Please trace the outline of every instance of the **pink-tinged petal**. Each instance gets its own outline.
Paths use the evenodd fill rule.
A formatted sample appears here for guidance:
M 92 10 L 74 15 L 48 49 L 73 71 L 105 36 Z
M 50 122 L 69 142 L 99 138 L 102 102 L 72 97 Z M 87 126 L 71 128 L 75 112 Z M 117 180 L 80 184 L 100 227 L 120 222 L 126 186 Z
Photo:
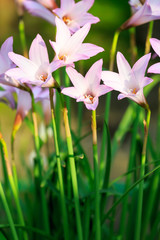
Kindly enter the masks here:
M 74 17 L 83 15 L 85 13 L 90 9 L 94 2 L 94 0 L 84 0 L 77 2 L 74 6 L 72 10 Z
M 27 76 L 33 77 L 35 74 L 37 70 L 37 66 L 30 60 L 18 54 L 16 54 L 12 52 L 11 51 L 8 55 L 11 60 L 25 73 L 26 73 Z
M 126 21 L 121 27 L 121 29 L 126 29 L 133 26 L 137 26 L 148 22 L 152 20 L 154 20 L 152 14 L 151 8 L 146 2 L 141 8 Z
M 118 100 L 124 99 L 125 98 L 129 96 L 126 94 L 122 94 L 122 93 L 118 95 Z
M 66 43 L 64 47 L 63 47 L 61 51 L 63 54 L 63 52 L 69 54 L 67 55 L 71 55 L 77 52 L 81 45 L 83 41 L 87 35 L 90 29 L 90 24 L 87 24 L 85 25 L 70 37 L 70 38 Z
M 120 80 L 119 74 L 109 71 L 102 71 L 101 77 L 105 85 L 114 89 L 114 90 L 121 91 L 122 91 L 123 87 L 122 83 L 121 82 L 121 78 Z
M 122 81 L 129 80 L 131 77 L 132 73 L 131 68 L 129 64 L 125 58 L 122 53 L 118 52 L 117 55 L 117 64 L 120 77 Z
M 85 13 L 84 15 L 80 16 L 78 17 L 80 18 L 76 18 L 76 22 L 81 26 L 85 25 L 87 23 L 94 24 L 99 22 L 101 20 L 97 17 L 96 17 L 89 13 Z
M 56 54 L 58 55 L 60 51 L 60 47 L 59 44 L 53 41 L 49 40 L 50 43 Z
M 159 57 L 160 57 L 160 40 L 153 38 L 151 38 L 150 41 L 152 47 Z
M 113 90 L 113 89 L 107 86 L 102 84 L 103 85 L 99 85 L 98 89 L 96 91 L 96 96 L 98 97 L 103 95 Z
M 95 110 L 97 108 L 99 101 L 99 99 L 98 98 L 94 98 L 94 100 L 93 104 L 89 104 L 84 102 L 85 105 L 88 110 Z
M 27 78 L 28 79 L 25 73 L 19 68 L 15 68 L 8 70 L 6 73 L 6 75 L 10 77 L 18 80 L 19 81 Z
M 68 66 L 69 64 L 69 66 L 73 65 L 73 62 L 76 62 L 80 60 L 86 60 L 90 58 L 86 55 L 84 54 L 86 53 L 82 54 L 77 53 L 75 54 L 74 54 L 70 56 L 69 57 L 65 63 L 64 61 L 64 66 Z
M 24 1 L 23 3 L 24 7 L 28 10 L 29 13 L 35 16 L 37 16 L 46 20 L 52 24 L 55 25 L 55 18 L 54 13 L 53 15 L 50 11 L 40 4 L 36 2 L 32 1 Z
M 9 37 L 2 45 L 0 50 L 0 54 L 5 58 L 5 62 L 6 60 L 9 64 L 10 63 L 10 59 L 8 57 L 8 53 L 13 51 L 13 37 Z
M 149 73 L 151 73 L 160 74 L 160 63 L 155 63 L 157 64 L 153 64 L 153 65 L 149 67 L 148 72 Z
M 79 91 L 74 87 L 66 87 L 68 88 L 63 88 L 61 92 L 62 94 L 66 95 L 75 99 L 77 99 L 80 95 Z
M 52 12 L 60 18 L 62 18 L 64 13 L 64 12 L 61 8 L 57 8 L 52 11 Z
M 101 47 L 97 46 L 93 44 L 87 43 L 83 43 L 79 49 L 77 53 L 79 54 L 83 54 L 89 57 L 91 57 L 97 55 L 99 53 L 104 51 L 105 50 Z
M 0 76 L 0 83 L 1 83 L 8 86 L 19 87 L 20 84 L 18 80 L 5 74 L 1 75 Z M 22 83 L 21 85 L 23 85 Z
M 57 30 L 56 37 L 56 43 L 58 44 L 59 48 L 62 48 L 69 40 L 71 35 L 69 30 L 65 23 L 60 19 L 57 16 L 55 21 L 56 21 Z
M 101 78 L 101 74 L 102 70 L 103 60 L 101 59 L 99 60 L 93 64 L 86 74 L 85 76 L 85 80 L 86 80 L 88 85 L 88 89 L 89 89 L 94 93 L 96 93 L 96 91 L 100 83 Z
M 67 66 L 66 71 L 72 83 L 77 91 L 83 95 L 85 93 L 86 89 L 87 85 L 86 87 L 86 83 L 84 77 L 73 68 L 72 67 L 68 67 Z
M 132 69 L 134 73 L 135 78 L 139 81 L 139 84 L 141 84 L 141 80 L 142 82 L 145 74 L 146 69 L 148 65 L 149 60 L 150 60 L 151 55 L 150 53 L 146 55 L 145 55 L 138 60 L 134 65 Z
M 141 82 L 141 84 L 140 88 L 142 88 L 146 86 L 152 82 L 153 82 L 153 79 L 146 77 L 145 76 Z
M 19 90 L 18 97 L 17 109 L 17 113 L 20 113 L 22 117 L 22 121 L 28 113 L 31 108 L 31 97 L 29 93 L 25 91 Z
M 30 48 L 29 55 L 30 60 L 32 61 L 38 66 L 42 65 L 44 63 L 48 63 L 49 65 L 49 60 L 48 55 L 47 48 L 45 43 L 41 36 L 38 33 L 36 37 L 34 40 L 33 40 Z
M 54 61 L 49 64 L 49 72 L 51 73 L 55 71 L 62 66 L 62 65 L 61 61 L 57 60 L 58 61 Z
M 67 0 L 67 1 L 65 0 L 61 0 L 61 9 L 65 10 L 64 11 L 73 7 L 75 4 L 74 0 Z

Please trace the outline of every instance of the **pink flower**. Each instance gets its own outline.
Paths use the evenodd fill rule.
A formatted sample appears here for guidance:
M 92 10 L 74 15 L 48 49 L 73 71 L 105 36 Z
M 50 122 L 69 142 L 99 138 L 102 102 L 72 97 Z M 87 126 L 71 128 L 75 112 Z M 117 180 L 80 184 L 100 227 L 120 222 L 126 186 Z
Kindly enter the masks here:
M 134 12 L 135 10 L 135 13 L 120 27 L 122 30 L 125 29 L 135 26 L 138 26 L 151 21 L 154 20 L 160 19 L 160 1 L 158 0 L 146 0 L 142 6 L 142 1 L 133 0 L 129 2 L 131 5 Z
M 112 88 L 117 91 L 121 92 L 118 96 L 118 100 L 120 100 L 127 97 L 128 98 L 134 101 L 140 105 L 144 107 L 146 107 L 147 103 L 143 93 L 143 88 L 147 85 L 153 81 L 153 80 L 147 77 L 144 77 L 145 72 L 149 61 L 152 54 L 148 54 L 142 57 L 136 62 L 132 68 L 130 66 L 122 54 L 122 53 L 118 52 L 117 55 L 117 63 L 119 74 L 114 72 L 108 71 L 103 71 L 102 74 L 102 79 L 106 85 Z
M 32 15 L 40 17 L 46 20 L 52 24 L 55 25 L 55 15 L 62 19 L 70 30 L 72 34 L 87 23 L 93 24 L 99 22 L 99 18 L 95 17 L 91 14 L 87 12 L 92 6 L 94 2 L 94 0 L 83 0 L 76 3 L 75 2 L 74 0 L 61 0 L 61 7 L 59 8 L 55 8 L 52 13 L 47 9 L 38 3 L 33 1 L 25 0 L 24 0 L 23 4 L 24 6 Z M 41 4 L 46 5 L 44 0 L 38 0 Z M 48 0 L 47 7 L 51 5 L 51 0 Z
M 13 37 L 9 37 L 2 45 L 0 51 L 0 83 L 11 86 L 19 86 L 19 82 L 13 78 L 7 76 L 5 73 L 8 70 L 15 67 L 15 65 L 10 59 L 8 56 L 8 53 L 11 51 L 13 51 Z
M 55 15 L 49 10 L 39 3 L 34 1 L 24 0 L 23 3 L 24 6 L 28 11 L 31 15 L 36 16 L 42 18 L 46 20 L 50 23 L 54 25 L 55 25 Z
M 71 34 L 65 23 L 61 20 L 57 18 L 56 19 L 57 31 L 56 38 L 56 42 L 50 41 L 50 43 L 54 50 L 56 54 L 55 58 L 53 59 L 58 61 L 64 66 L 73 65 L 73 62 L 80 61 L 78 60 L 88 59 L 93 56 L 100 52 L 102 52 L 104 49 L 93 44 L 86 43 L 82 43 L 88 33 L 90 29 L 90 24 L 85 25 L 75 33 L 72 36 Z
M 50 63 L 49 62 L 48 54 L 47 49 L 45 43 L 39 33 L 33 41 L 30 48 L 29 55 L 29 59 L 26 58 L 18 54 L 11 52 L 9 54 L 10 59 L 18 66 L 18 68 L 14 68 L 7 71 L 6 74 L 11 77 L 13 77 L 24 83 L 32 84 L 43 87 L 52 87 L 54 83 L 54 80 L 51 73 L 61 66 L 60 65 L 59 61 Z
M 9 104 L 9 106 L 13 109 L 15 109 L 16 105 L 13 95 L 13 92 L 15 92 L 15 88 L 13 88 L 13 87 L 1 84 L 0 87 L 1 88 L 0 91 L 0 101 L 5 103 Z
M 54 13 L 61 18 L 73 34 L 75 32 L 81 27 L 88 23 L 92 24 L 95 23 L 99 22 L 99 18 L 93 16 L 92 14 L 86 12 L 93 6 L 94 0 L 83 0 L 76 3 L 75 2 L 74 0 L 61 0 L 61 7 L 53 10 Z
M 95 62 L 84 77 L 74 69 L 72 67 L 68 67 L 66 70 L 68 75 L 69 75 L 70 79 L 74 86 L 75 87 L 70 87 L 62 89 L 62 93 L 76 99 L 77 102 L 84 102 L 85 105 L 88 110 L 94 110 L 97 108 L 98 104 L 98 97 L 105 94 L 113 89 L 109 87 L 104 85 L 100 85 L 102 68 L 103 61 L 102 60 L 102 59 L 96 62 Z
M 153 38 L 151 38 L 150 41 L 152 47 L 158 56 L 160 57 L 160 40 Z M 148 70 L 148 73 L 151 73 L 160 74 L 160 63 L 155 63 L 157 64 L 153 64 Z

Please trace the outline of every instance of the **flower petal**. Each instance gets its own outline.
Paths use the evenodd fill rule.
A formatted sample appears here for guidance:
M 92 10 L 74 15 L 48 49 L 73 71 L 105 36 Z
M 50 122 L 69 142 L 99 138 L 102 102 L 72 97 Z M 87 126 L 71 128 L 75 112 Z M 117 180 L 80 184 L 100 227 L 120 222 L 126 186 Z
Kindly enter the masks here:
M 45 43 L 41 36 L 38 33 L 36 37 L 34 40 L 33 40 L 30 48 L 29 55 L 30 60 L 32 61 L 38 66 L 42 65 L 44 63 L 48 63 L 49 65 L 49 60 L 48 55 L 47 48 Z
M 57 32 L 56 35 L 56 42 L 60 50 L 67 42 L 68 42 L 71 36 L 70 32 L 68 28 L 64 22 L 62 20 L 57 17 L 56 18 L 55 22 L 56 21 Z
M 79 49 L 77 53 L 79 54 L 83 54 L 89 57 L 91 57 L 97 55 L 99 53 L 104 51 L 104 50 L 103 48 L 93 44 L 87 43 L 83 43 Z
M 95 110 L 97 108 L 99 101 L 98 97 L 95 97 L 94 100 L 93 104 L 89 104 L 84 102 L 85 105 L 88 110 Z
M 109 87 L 113 88 L 113 89 L 121 92 L 123 88 L 121 81 L 121 80 L 118 73 L 116 73 L 109 71 L 102 71 L 101 77 L 105 85 L 107 85 Z
M 54 14 L 53 14 L 47 9 L 45 7 L 38 3 L 33 1 L 27 1 L 29 0 L 23 2 L 24 7 L 28 10 L 29 13 L 35 16 L 37 16 L 46 20 L 52 24 L 55 25 L 55 18 Z
M 78 16 L 80 16 L 87 12 L 91 7 L 93 5 L 94 1 L 95 0 L 82 0 L 84 1 L 80 1 L 75 4 L 72 10 L 73 13 L 75 17 Z
M 141 82 L 141 86 L 140 87 L 142 88 L 146 86 L 152 82 L 153 82 L 153 79 L 146 77 L 145 76 Z
M 126 80 L 129 80 L 131 77 L 132 73 L 131 68 L 129 64 L 125 58 L 122 53 L 118 52 L 117 55 L 117 64 L 120 77 L 123 82 Z
M 91 68 L 90 68 L 85 76 L 85 80 L 87 81 L 88 85 L 88 90 L 89 88 L 91 92 L 96 93 L 97 87 L 99 86 L 101 78 L 102 67 L 103 61 L 101 58 L 100 60 L 99 60 L 92 65 Z
M 74 87 L 66 87 L 68 88 L 63 88 L 61 92 L 63 94 L 71 97 L 77 99 L 80 95 L 79 91 Z
M 86 92 L 87 86 L 86 82 L 83 76 L 75 70 L 75 69 L 71 67 L 67 67 L 66 70 L 67 73 L 72 83 L 79 93 L 82 95 Z
M 160 63 L 155 63 L 157 64 L 153 64 L 153 65 L 149 67 L 148 72 L 149 73 L 151 73 L 160 74 Z
M 100 84 L 96 92 L 98 97 L 103 95 L 113 90 L 113 89 L 103 84 L 101 86 Z
M 152 47 L 159 57 L 160 57 L 160 40 L 159 40 L 155 38 L 151 38 L 150 41 Z
M 93 24 L 97 23 L 101 20 L 97 17 L 96 17 L 89 13 L 85 13 L 84 15 L 80 15 L 79 18 L 76 18 L 76 22 L 81 26 L 82 26 L 88 23 Z
M 136 79 L 139 83 L 140 84 L 144 77 L 146 69 L 148 65 L 149 59 L 150 61 L 151 54 L 149 54 L 151 53 L 147 54 L 140 58 L 134 65 L 132 69 L 135 77 Z
M 90 29 L 90 24 L 87 24 L 85 25 L 70 37 L 70 38 L 66 43 L 64 47 L 62 48 L 60 52 L 63 53 L 67 53 L 65 54 L 71 55 L 76 54 L 76 53 L 80 47 L 83 41 L 88 33 Z
M 64 10 L 66 10 L 73 7 L 75 4 L 74 0 L 66 0 L 68 1 L 64 0 L 61 0 L 61 8 Z
M 37 66 L 30 60 L 18 54 L 16 54 L 12 52 L 11 51 L 8 55 L 11 60 L 25 73 L 26 73 L 26 75 L 33 78 L 33 77 L 35 74 L 37 70 Z

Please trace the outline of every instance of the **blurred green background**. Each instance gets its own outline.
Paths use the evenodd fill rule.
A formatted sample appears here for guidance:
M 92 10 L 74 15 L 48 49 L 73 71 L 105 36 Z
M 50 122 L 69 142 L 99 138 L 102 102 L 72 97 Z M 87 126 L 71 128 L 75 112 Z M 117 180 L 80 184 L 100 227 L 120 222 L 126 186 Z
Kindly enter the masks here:
M 127 0 L 96 0 L 89 12 L 100 18 L 100 22 L 92 26 L 90 31 L 84 42 L 96 44 L 104 48 L 105 51 L 90 59 L 84 62 L 85 72 L 98 59 L 103 58 L 105 68 L 108 68 L 109 62 L 109 57 L 113 36 L 115 31 L 130 15 L 130 8 Z M 9 36 L 13 36 L 14 40 L 14 52 L 22 54 L 22 50 L 19 36 L 18 23 L 18 17 L 15 2 L 12 0 L 0 0 L 0 46 Z M 54 26 L 42 19 L 32 16 L 25 11 L 24 18 L 26 35 L 28 50 L 32 41 L 38 33 L 42 36 L 46 43 L 49 51 L 50 59 L 53 59 L 54 53 L 49 43 L 49 40 L 54 40 L 55 30 Z M 29 157 L 30 153 L 34 146 L 31 135 L 24 122 L 23 125 L 17 134 L 15 146 L 17 150 L 16 155 L 17 159 L 23 160 L 19 166 L 19 177 L 24 177 L 23 168 L 23 164 Z M 2 103 L 0 103 L 0 125 L 4 138 L 8 145 L 10 153 L 10 137 L 15 115 L 15 112 L 10 109 Z M 117 101 L 117 92 L 114 92 L 112 95 L 110 121 L 110 128 L 111 134 L 112 136 L 128 104 L 128 100 Z M 120 34 L 117 50 L 122 52 L 129 62 L 130 59 L 130 48 L 129 31 L 125 31 Z M 115 169 L 118 169 L 118 175 L 125 172 L 126 164 L 128 157 L 128 146 L 126 143 L 118 153 Z M 151 107 L 152 115 L 151 124 L 151 128 L 154 136 L 155 129 L 153 128 L 155 120 L 157 116 L 157 90 L 156 88 L 148 98 L 148 101 Z M 144 49 L 144 45 L 147 28 L 147 24 L 137 28 L 137 44 L 139 52 L 139 56 L 142 56 Z M 103 122 L 105 97 L 104 96 L 100 98 L 100 104 L 97 110 L 98 122 L 98 126 L 101 127 Z M 84 121 L 86 121 L 85 130 L 90 127 L 89 116 L 90 112 L 84 108 Z M 160 22 L 156 21 L 154 29 L 154 36 L 160 36 L 158 28 Z M 117 175 L 116 171 L 114 170 L 112 177 Z M 93 151 L 89 147 L 88 152 Z M 73 116 L 77 115 L 73 112 Z M 87 138 L 85 142 L 89 142 Z M 76 104 L 73 99 L 73 104 Z

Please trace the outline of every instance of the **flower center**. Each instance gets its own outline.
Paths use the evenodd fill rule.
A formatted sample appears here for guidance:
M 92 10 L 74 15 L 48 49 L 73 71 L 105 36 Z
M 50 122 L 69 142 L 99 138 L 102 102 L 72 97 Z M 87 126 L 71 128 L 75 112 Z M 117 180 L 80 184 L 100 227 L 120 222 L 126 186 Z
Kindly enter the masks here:
M 47 80 L 48 74 L 47 73 L 43 73 L 45 74 L 41 74 L 39 77 L 39 81 L 40 80 L 44 82 Z
M 93 104 L 94 100 L 94 97 L 92 95 L 88 94 L 89 95 L 85 94 L 84 97 L 85 99 L 89 100 L 89 103 Z
M 70 25 L 70 24 L 72 20 L 71 21 L 70 17 L 66 16 L 63 16 L 62 19 L 66 25 Z
M 65 54 L 61 56 L 61 55 L 58 56 L 59 60 L 63 60 L 65 62 L 67 59 L 67 55 Z
M 136 94 L 138 90 L 135 88 L 133 89 L 129 89 L 129 93 Z

